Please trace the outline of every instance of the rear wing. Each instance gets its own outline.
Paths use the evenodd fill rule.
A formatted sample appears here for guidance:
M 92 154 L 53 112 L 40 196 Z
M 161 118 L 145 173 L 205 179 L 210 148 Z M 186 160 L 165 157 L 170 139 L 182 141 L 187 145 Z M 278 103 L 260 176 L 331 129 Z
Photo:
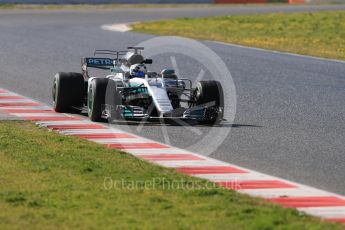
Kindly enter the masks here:
M 144 59 L 140 53 L 145 48 L 141 47 L 128 47 L 127 51 L 102 50 L 95 50 L 94 55 L 95 57 L 86 57 L 81 59 L 82 71 L 83 75 L 87 80 L 88 76 L 88 68 L 94 68 L 113 71 L 120 68 L 121 64 L 127 65 L 128 67 L 133 64 L 139 63 L 148 64 L 152 64 L 152 59 Z M 106 58 L 96 57 L 98 55 L 116 56 L 113 58 Z
M 94 68 L 103 69 L 107 70 L 110 69 L 116 65 L 116 61 L 115 59 L 107 58 L 98 58 L 94 57 L 90 58 L 88 57 L 86 58 L 82 58 L 82 63 L 83 68 L 89 68 L 87 67 Z

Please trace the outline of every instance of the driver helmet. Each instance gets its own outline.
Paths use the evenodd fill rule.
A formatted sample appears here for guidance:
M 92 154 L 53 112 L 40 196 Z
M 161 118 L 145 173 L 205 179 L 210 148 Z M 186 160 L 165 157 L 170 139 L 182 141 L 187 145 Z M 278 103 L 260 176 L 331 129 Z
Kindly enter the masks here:
M 133 64 L 135 65 L 131 65 L 130 70 L 130 75 L 133 77 L 141 77 L 141 78 L 145 77 L 146 72 L 147 74 L 147 69 L 145 65 L 143 64 Z

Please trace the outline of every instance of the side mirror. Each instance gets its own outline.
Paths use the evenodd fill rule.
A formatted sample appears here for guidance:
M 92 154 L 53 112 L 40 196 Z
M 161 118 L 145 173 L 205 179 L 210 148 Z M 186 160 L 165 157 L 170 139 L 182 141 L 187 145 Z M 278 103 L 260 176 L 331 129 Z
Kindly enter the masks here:
M 146 60 L 142 61 L 142 64 L 152 64 L 153 62 L 153 60 L 151 59 L 144 59 Z

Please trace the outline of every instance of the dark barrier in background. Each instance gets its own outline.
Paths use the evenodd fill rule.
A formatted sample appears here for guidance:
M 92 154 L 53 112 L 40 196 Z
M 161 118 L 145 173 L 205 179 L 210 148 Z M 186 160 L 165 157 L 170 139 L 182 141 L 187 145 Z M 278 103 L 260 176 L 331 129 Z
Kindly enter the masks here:
M 214 0 L 215 3 L 219 4 L 236 3 L 240 4 L 253 3 L 293 3 L 305 3 L 305 0 Z
M 234 3 L 242 4 L 247 3 L 267 3 L 267 0 L 215 0 L 215 3 L 219 4 Z
M 215 3 L 221 4 L 232 3 L 240 3 L 244 4 L 247 3 L 292 3 L 319 2 L 325 1 L 330 2 L 334 1 L 337 2 L 341 2 L 345 3 L 345 0 L 0 0 L 0 4 L 18 3 L 21 4 L 105 4 L 109 3 L 128 4 L 165 4 L 163 3 L 170 4 L 194 4 L 201 3 L 205 4 L 206 3 L 210 4 Z
M 197 3 L 212 3 L 215 1 L 211 0 L 0 0 L 0 3 L 6 3 L 6 4 L 10 3 L 31 4 L 96 4 L 117 3 L 138 4 L 161 4 L 165 3 L 174 4 L 174 3 L 179 4 L 186 3 L 184 4 Z

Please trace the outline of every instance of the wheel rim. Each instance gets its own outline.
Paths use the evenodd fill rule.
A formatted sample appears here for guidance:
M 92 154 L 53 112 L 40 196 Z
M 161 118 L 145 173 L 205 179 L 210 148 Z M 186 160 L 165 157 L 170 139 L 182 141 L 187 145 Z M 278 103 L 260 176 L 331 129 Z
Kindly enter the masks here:
M 54 80 L 53 87 L 52 91 L 53 103 L 54 108 L 56 105 L 56 96 L 57 86 L 57 82 L 55 78 Z
M 93 95 L 92 85 L 90 84 L 88 96 L 88 114 L 91 115 L 93 104 L 93 99 L 92 101 Z
M 201 91 L 199 87 L 196 87 L 194 93 L 195 104 L 197 105 L 203 103 L 201 102 L 200 101 Z

